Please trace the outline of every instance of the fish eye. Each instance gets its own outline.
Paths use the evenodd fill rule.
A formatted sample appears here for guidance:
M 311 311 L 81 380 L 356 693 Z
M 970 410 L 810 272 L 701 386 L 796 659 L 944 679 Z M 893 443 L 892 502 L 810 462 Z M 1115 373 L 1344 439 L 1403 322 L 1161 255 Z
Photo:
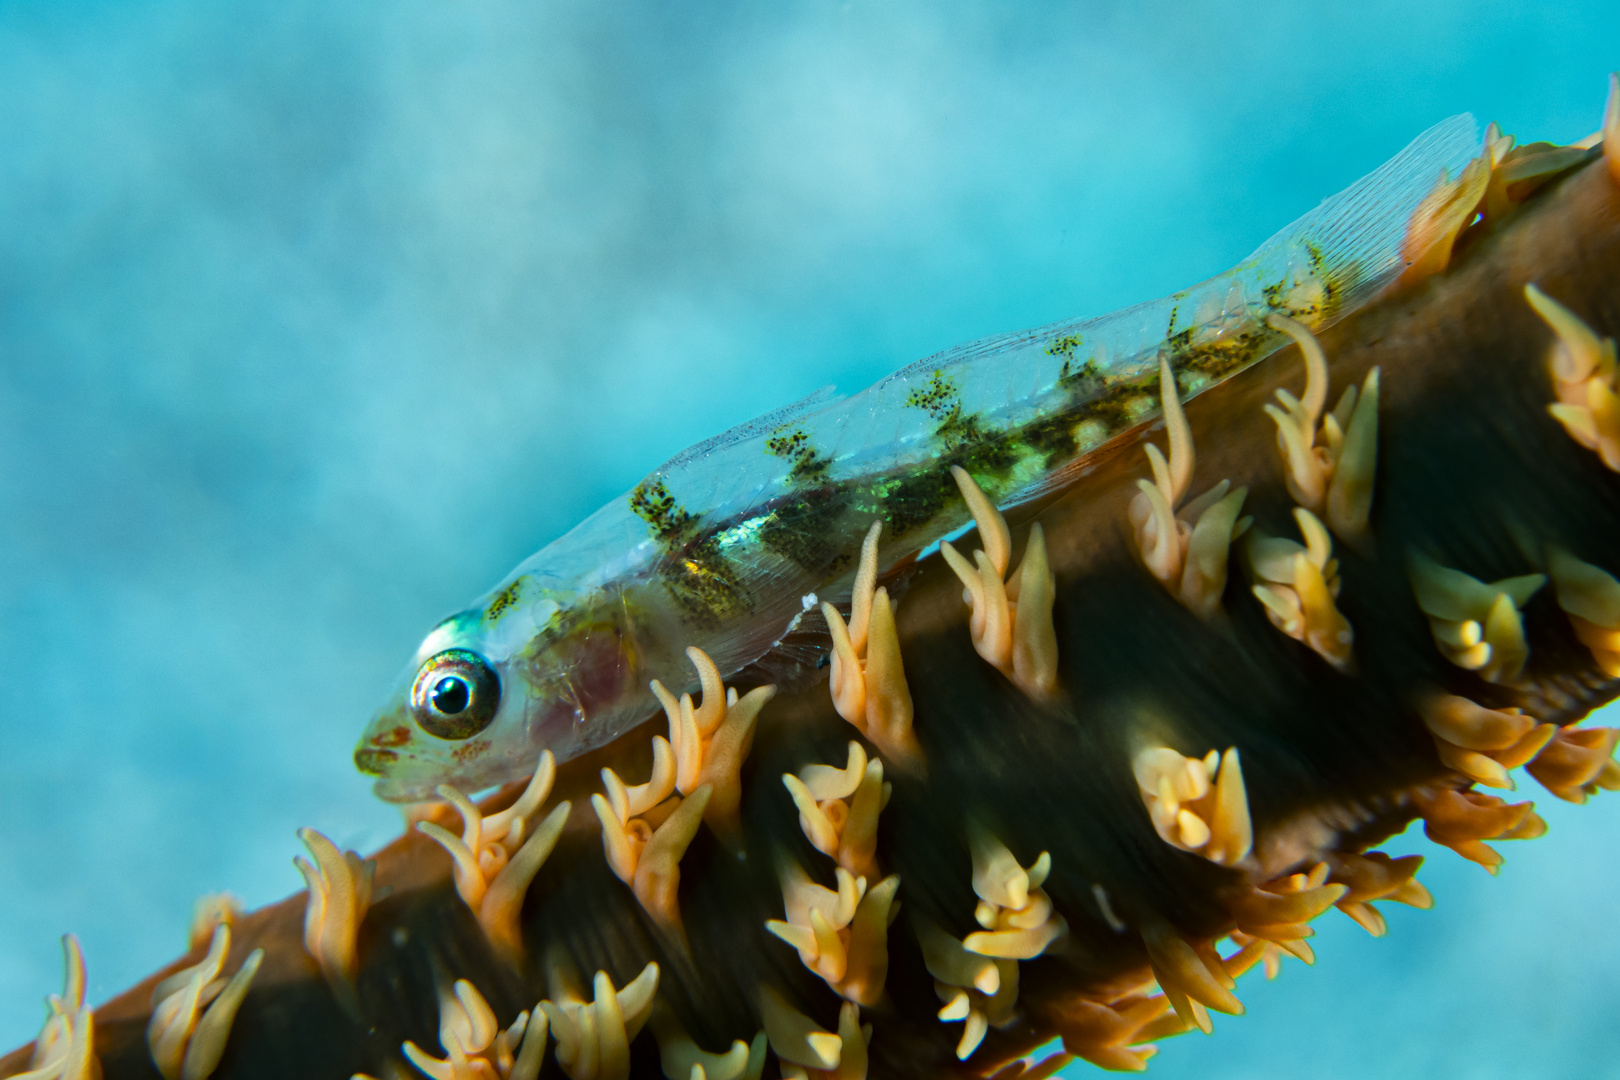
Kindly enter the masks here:
M 494 717 L 500 701 L 500 687 L 498 677 L 482 657 L 472 651 L 456 649 L 439 653 L 424 662 L 417 674 L 411 692 L 411 711 L 416 724 L 429 734 L 446 740 L 460 740 L 468 738 L 487 727 Z
M 470 703 L 472 692 L 465 679 L 459 675 L 448 675 L 441 678 L 429 693 L 429 701 L 434 711 L 447 716 L 453 716 L 464 711 Z

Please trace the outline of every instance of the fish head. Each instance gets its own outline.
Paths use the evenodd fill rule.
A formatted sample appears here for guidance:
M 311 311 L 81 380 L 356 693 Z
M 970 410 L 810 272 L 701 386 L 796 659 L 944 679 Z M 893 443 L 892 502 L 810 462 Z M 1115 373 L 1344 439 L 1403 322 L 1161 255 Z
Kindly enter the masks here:
M 359 771 L 376 777 L 375 792 L 386 801 L 402 802 L 432 799 L 441 783 L 469 793 L 531 775 L 541 752 L 550 749 L 560 763 L 607 739 L 610 718 L 626 710 L 641 680 L 623 618 L 596 596 L 547 587 L 526 574 L 499 588 L 478 605 L 443 620 L 424 639 L 387 700 L 367 726 L 353 756 Z

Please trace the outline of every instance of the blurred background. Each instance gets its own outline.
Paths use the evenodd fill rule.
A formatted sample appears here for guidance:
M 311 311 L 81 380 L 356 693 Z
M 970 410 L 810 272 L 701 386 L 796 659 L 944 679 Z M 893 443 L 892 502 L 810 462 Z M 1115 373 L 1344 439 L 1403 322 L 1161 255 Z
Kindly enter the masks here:
M 400 827 L 349 762 L 356 734 L 427 628 L 682 447 L 831 382 L 853 391 L 912 359 L 978 337 L 1149 300 L 1217 273 L 1445 116 L 1468 110 L 1528 139 L 1577 140 L 1599 126 L 1607 72 L 1620 65 L 1620 8 L 1608 0 L 1541 5 L 1457 0 L 1295 4 L 778 2 L 149 0 L 5 0 L 0 9 L 0 650 L 9 658 L 0 701 L 0 1050 L 32 1038 L 61 979 L 59 934 L 81 936 L 97 1003 L 179 954 L 196 898 L 226 888 L 254 907 L 298 890 L 296 827 L 314 825 L 349 847 L 378 847 Z M 1552 835 L 1514 846 L 1500 879 L 1420 841 L 1436 912 L 1391 911 L 1392 934 L 1377 942 L 1334 913 L 1320 921 L 1319 967 L 1244 982 L 1249 1015 L 1164 1044 L 1151 1073 L 1171 1077 L 1620 1077 L 1620 796 L 1572 809 L 1535 790 Z

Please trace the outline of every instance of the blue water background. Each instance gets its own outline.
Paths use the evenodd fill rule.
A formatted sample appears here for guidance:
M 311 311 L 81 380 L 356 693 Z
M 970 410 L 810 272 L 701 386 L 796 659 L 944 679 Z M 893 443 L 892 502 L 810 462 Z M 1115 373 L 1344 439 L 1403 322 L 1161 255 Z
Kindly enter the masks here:
M 57 935 L 73 930 L 86 945 L 92 1000 L 104 1000 L 178 954 L 196 897 L 229 888 L 255 907 L 297 890 L 295 828 L 309 824 L 361 849 L 380 845 L 399 825 L 349 764 L 355 734 L 427 627 L 681 447 L 831 382 L 857 389 L 913 358 L 980 336 L 1151 299 L 1216 273 L 1443 117 L 1468 109 L 1526 138 L 1579 139 L 1599 125 L 1606 72 L 1620 65 L 1620 5 L 1585 3 L 916 3 L 218 2 L 0 3 L 0 899 L 0 1050 L 32 1037 L 61 978 Z M 1240 984 L 1251 1014 L 1165 1044 L 1152 1075 L 1172 1077 L 1573 1077 L 1620 1076 L 1620 795 L 1571 809 L 1536 791 L 1552 835 L 1514 846 L 1499 880 L 1418 838 L 1437 911 L 1394 910 L 1390 937 L 1375 942 L 1335 913 L 1320 922 L 1319 967 Z

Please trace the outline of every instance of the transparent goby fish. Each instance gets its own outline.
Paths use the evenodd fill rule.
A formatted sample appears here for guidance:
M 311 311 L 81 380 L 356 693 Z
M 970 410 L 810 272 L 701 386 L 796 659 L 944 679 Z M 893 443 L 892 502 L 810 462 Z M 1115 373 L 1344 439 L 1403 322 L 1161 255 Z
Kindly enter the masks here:
M 693 681 L 684 648 L 699 646 L 727 676 L 782 652 L 784 636 L 812 621 L 815 600 L 843 597 L 861 538 L 875 519 L 883 520 L 881 563 L 892 567 L 965 525 L 969 518 L 948 468 L 962 465 L 1001 507 L 1015 506 L 1063 485 L 1091 451 L 1157 414 L 1158 357 L 1168 358 L 1184 399 L 1229 378 L 1287 343 L 1264 319 L 1277 312 L 1321 329 L 1372 298 L 1416 258 L 1409 223 L 1425 196 L 1479 153 L 1476 122 L 1465 114 L 1432 127 L 1385 165 L 1285 228 L 1232 270 L 1173 295 L 1104 315 L 986 339 L 918 361 L 854 396 L 838 397 L 829 389 L 692 447 L 528 559 L 474 604 L 429 632 L 393 694 L 365 731 L 354 758 L 385 800 L 425 799 L 443 782 L 469 792 L 523 777 L 546 748 L 561 762 L 609 742 L 658 711 L 648 683 L 655 678 L 678 693 Z

